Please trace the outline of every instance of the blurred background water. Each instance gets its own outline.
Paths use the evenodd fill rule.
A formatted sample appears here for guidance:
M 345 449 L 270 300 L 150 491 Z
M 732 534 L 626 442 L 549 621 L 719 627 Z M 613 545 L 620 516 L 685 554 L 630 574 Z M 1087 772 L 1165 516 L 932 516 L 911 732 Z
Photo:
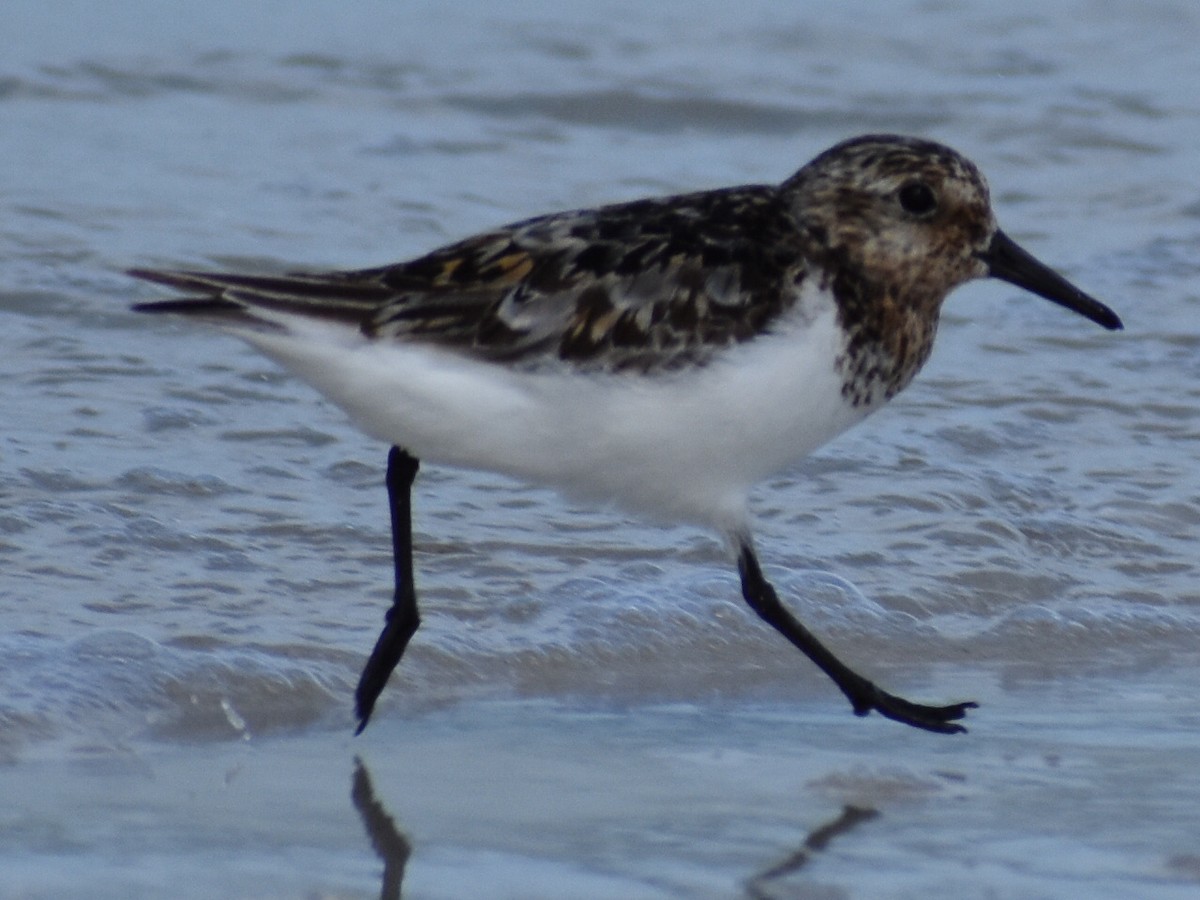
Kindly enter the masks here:
M 17 896 L 193 896 L 369 896 L 379 891 L 375 859 L 348 798 L 354 752 L 363 752 L 414 844 L 405 896 L 921 896 L 948 884 L 950 896 L 1192 896 L 1200 880 L 1197 537 L 1200 297 L 1200 10 L 1185 2 L 909 2 L 899 4 L 626 2 L 161 4 L 9 0 L 0 16 L 0 777 L 0 895 Z M 833 142 L 864 131 L 913 132 L 949 142 L 981 164 L 1008 233 L 1122 314 L 1128 330 L 1115 336 L 1002 284 L 972 284 L 949 301 L 933 361 L 900 400 L 755 496 L 762 559 L 787 603 L 847 658 L 906 696 L 981 700 L 970 737 L 945 741 L 851 715 L 823 677 L 741 607 L 735 571 L 711 535 L 644 524 L 487 475 L 425 467 L 416 498 L 417 563 L 424 621 L 365 738 L 350 741 L 352 689 L 390 601 L 390 545 L 382 474 L 386 449 L 353 432 L 340 413 L 231 338 L 126 311 L 156 293 L 121 274 L 129 265 L 261 268 L 357 267 L 394 261 L 490 226 L 551 210 L 743 182 L 779 181 Z M 754 880 L 848 803 L 880 812 L 786 875 Z

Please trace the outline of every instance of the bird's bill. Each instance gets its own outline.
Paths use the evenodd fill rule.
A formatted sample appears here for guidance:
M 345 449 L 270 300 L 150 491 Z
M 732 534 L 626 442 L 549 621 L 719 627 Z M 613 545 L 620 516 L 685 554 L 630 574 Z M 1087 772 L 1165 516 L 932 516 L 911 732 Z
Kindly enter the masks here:
M 1104 304 L 1084 293 L 1023 249 L 1001 231 L 997 230 L 987 249 L 979 254 L 989 270 L 989 275 L 1020 287 L 1077 313 L 1110 330 L 1122 329 L 1123 325 L 1116 313 Z

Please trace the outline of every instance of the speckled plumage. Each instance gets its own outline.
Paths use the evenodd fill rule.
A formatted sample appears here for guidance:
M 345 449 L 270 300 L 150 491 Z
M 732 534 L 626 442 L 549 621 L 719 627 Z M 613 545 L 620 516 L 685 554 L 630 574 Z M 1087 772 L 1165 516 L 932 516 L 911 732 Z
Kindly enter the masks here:
M 485 359 L 528 367 L 560 362 L 580 371 L 663 371 L 703 362 L 723 346 L 755 336 L 794 301 L 794 289 L 806 272 L 795 223 L 777 189 L 753 186 L 627 203 L 537 217 L 460 241 L 406 263 L 351 272 L 251 280 L 207 273 L 139 273 L 149 278 L 232 302 L 221 311 L 232 318 L 254 317 L 254 309 L 278 309 L 353 321 L 370 339 L 427 342 Z
M 905 388 L 930 356 L 942 303 L 955 286 L 990 275 L 1010 281 L 1110 328 L 1121 327 L 1115 314 L 1025 253 L 997 228 L 984 179 L 974 165 L 950 149 L 930 141 L 885 135 L 856 138 L 825 151 L 781 184 L 737 187 L 552 214 L 498 228 L 394 265 L 354 271 L 277 276 L 138 270 L 133 275 L 190 292 L 194 297 L 137 305 L 141 311 L 184 313 L 224 325 L 316 387 L 370 433 L 394 444 L 393 521 L 407 521 L 407 492 L 419 459 L 496 471 L 669 519 L 704 524 L 724 534 L 737 554 L 744 595 L 751 607 L 829 674 L 861 714 L 872 709 L 917 727 L 950 733 L 971 703 L 927 708 L 887 694 L 842 665 L 782 607 L 754 558 L 746 503 L 751 488 L 854 424 Z M 416 625 L 415 588 L 403 583 L 397 566 L 397 621 L 386 628 L 359 685 L 359 711 L 362 725 Z
M 843 365 L 850 401 L 870 405 L 893 396 L 910 381 L 929 356 L 942 300 L 953 286 L 986 273 L 986 266 L 970 250 L 984 246 L 995 230 L 986 184 L 974 165 L 949 149 L 925 140 L 867 136 L 826 151 L 781 185 L 735 187 L 540 216 L 468 238 L 407 262 L 356 271 L 270 276 L 137 270 L 137 276 L 205 295 L 204 302 L 177 301 L 140 307 L 209 314 L 237 325 L 274 310 L 350 322 L 372 339 L 427 342 L 493 361 L 532 367 L 558 361 L 578 370 L 651 373 L 704 363 L 721 349 L 764 333 L 794 302 L 804 280 L 818 279 L 834 295 L 849 338 Z M 899 188 L 918 180 L 942 196 L 941 207 L 925 222 L 920 241 L 907 233 L 894 196 Z

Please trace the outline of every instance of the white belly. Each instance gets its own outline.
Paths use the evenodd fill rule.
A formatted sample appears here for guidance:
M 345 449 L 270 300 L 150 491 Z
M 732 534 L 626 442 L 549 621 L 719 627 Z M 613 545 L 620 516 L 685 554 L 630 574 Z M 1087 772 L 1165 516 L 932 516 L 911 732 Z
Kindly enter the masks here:
M 566 367 L 526 372 L 426 345 L 369 341 L 357 332 L 320 323 L 289 321 L 290 331 L 239 334 L 340 406 L 366 432 L 431 462 L 498 472 L 663 518 L 696 522 L 730 533 L 744 526 L 746 493 L 756 482 L 787 467 L 865 416 L 868 410 L 851 408 L 844 400 L 834 361 L 845 345 L 832 300 L 812 293 L 768 335 L 740 344 L 702 366 L 656 375 L 578 373 Z

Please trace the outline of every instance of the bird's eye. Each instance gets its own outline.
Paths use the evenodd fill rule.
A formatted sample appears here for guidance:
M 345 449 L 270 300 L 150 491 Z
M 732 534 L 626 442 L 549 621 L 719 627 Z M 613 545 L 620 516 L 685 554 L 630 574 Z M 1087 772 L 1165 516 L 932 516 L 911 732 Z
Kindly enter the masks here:
M 914 215 L 926 215 L 934 211 L 937 206 L 937 201 L 933 191 L 927 184 L 919 181 L 905 183 L 899 190 L 897 196 L 901 206 L 907 212 Z

